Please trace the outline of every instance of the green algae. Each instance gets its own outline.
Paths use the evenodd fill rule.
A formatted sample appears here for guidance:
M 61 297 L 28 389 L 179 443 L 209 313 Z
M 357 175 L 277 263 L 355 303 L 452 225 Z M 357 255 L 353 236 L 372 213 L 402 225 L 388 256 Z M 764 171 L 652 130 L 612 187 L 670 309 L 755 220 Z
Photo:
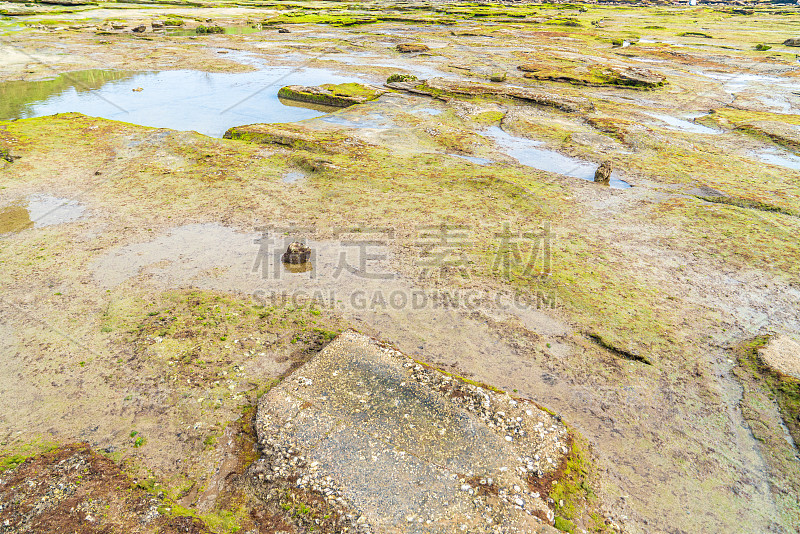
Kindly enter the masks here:
M 29 212 L 25 207 L 13 205 L 0 209 L 0 234 L 18 232 L 33 227 L 34 223 L 31 221 Z

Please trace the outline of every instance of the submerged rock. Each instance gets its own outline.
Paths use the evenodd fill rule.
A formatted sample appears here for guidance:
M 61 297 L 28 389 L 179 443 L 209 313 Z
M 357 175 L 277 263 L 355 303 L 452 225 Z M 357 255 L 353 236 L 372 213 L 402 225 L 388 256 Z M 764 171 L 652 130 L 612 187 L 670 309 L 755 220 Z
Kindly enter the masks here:
M 381 89 L 356 83 L 345 83 L 341 84 L 326 84 L 315 87 L 293 85 L 284 87 L 279 90 L 278 96 L 285 99 L 337 107 L 347 107 L 376 99 L 386 92 Z
M 606 160 L 599 166 L 595 173 L 594 182 L 606 185 L 610 184 L 610 178 L 612 171 L 612 164 L 611 160 Z
M 219 26 L 205 26 L 201 25 L 195 29 L 195 33 L 200 34 L 224 34 L 224 29 Z
M 299 242 L 293 242 L 288 247 L 286 252 L 282 256 L 282 262 L 288 264 L 303 264 L 308 262 L 311 256 L 311 249 L 305 245 Z
M 786 46 L 796 47 L 800 47 L 800 38 L 789 38 L 782 43 Z
M 403 44 L 398 44 L 396 47 L 397 51 L 404 53 L 412 53 L 425 52 L 430 50 L 429 47 L 423 44 L 415 43 L 405 43 Z

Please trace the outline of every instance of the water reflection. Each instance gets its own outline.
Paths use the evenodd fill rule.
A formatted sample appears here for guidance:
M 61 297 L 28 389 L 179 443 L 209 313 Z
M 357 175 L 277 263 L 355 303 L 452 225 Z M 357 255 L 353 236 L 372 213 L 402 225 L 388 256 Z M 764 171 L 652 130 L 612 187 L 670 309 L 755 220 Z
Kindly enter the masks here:
M 293 67 L 267 67 L 252 72 L 218 73 L 183 70 L 136 73 L 106 70 L 79 71 L 62 75 L 52 80 L 29 82 L 8 82 L 0 84 L 0 119 L 35 117 L 67 112 L 75 112 L 147 126 L 193 131 L 220 138 L 228 128 L 241 124 L 291 122 L 322 116 L 331 110 L 286 105 L 277 98 L 278 89 L 285 85 L 309 85 L 363 81 L 322 69 L 297 69 Z

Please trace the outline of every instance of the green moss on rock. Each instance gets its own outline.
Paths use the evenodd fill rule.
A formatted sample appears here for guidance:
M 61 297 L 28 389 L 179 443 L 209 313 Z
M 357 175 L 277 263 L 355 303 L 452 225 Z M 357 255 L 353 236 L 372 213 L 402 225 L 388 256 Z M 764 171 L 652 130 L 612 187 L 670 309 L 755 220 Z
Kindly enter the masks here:
M 224 34 L 224 29 L 219 26 L 205 26 L 201 25 L 195 29 L 195 33 L 200 34 Z
M 391 74 L 387 79 L 387 83 L 408 82 L 412 81 L 416 81 L 419 79 L 415 76 L 410 74 Z
M 310 87 L 294 85 L 281 88 L 278 94 L 279 98 L 335 107 L 347 107 L 376 99 L 386 91 L 356 83 L 344 83 L 342 84 L 326 84 L 316 87 Z

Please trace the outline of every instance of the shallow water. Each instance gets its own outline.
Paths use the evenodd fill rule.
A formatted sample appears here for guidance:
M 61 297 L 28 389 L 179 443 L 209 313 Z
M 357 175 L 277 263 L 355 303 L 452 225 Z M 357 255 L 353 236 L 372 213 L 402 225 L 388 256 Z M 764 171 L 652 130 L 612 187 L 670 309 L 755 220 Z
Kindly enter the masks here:
M 448 154 L 448 155 L 459 158 L 464 159 L 478 165 L 484 166 L 493 164 L 494 162 L 488 159 L 472 156 L 456 154 Z
M 667 115 L 655 113 L 644 113 L 647 115 L 657 119 L 668 125 L 667 128 L 673 130 L 691 133 L 714 135 L 722 133 L 721 131 L 690 121 Z
M 365 115 L 355 115 L 346 113 L 330 115 L 323 117 L 319 120 L 329 123 L 354 128 L 388 129 L 393 127 L 394 123 L 382 114 L 373 112 Z
M 785 114 L 790 114 L 796 112 L 799 101 L 795 92 L 798 86 L 796 81 L 787 77 L 747 73 L 727 73 L 715 71 L 698 71 L 697 73 L 714 80 L 721 82 L 723 90 L 734 96 L 759 103 L 773 112 Z
M 67 112 L 74 112 L 147 126 L 195 131 L 219 138 L 231 126 L 256 123 L 292 122 L 324 115 L 326 111 L 285 105 L 276 97 L 280 87 L 293 84 L 306 85 L 363 81 L 322 69 L 299 69 L 291 67 L 266 67 L 253 72 L 235 73 L 213 73 L 185 70 L 136 73 L 104 70 L 82 71 L 65 74 L 51 80 L 32 82 L 8 82 L 0 84 L 0 118 L 7 119 L 35 117 Z
M 412 110 L 412 113 L 426 114 L 428 115 L 435 116 L 440 115 L 443 111 L 438 109 L 426 107 L 422 107 L 424 108 L 419 108 Z
M 765 149 L 761 151 L 753 153 L 752 155 L 761 161 L 770 164 L 784 167 L 800 171 L 800 156 L 776 149 Z
M 336 106 L 331 106 L 322 104 L 306 102 L 282 98 L 277 99 L 282 105 L 290 107 L 304 108 L 316 111 L 324 114 L 333 113 L 341 110 L 343 108 Z
M 494 139 L 504 152 L 524 165 L 551 172 L 590 181 L 594 181 L 594 175 L 598 165 L 593 163 L 566 156 L 555 151 L 538 148 L 544 142 L 520 138 L 507 133 L 497 126 L 493 126 L 487 130 L 486 135 Z M 631 185 L 612 174 L 610 182 L 610 187 L 622 189 L 631 187 Z
M 4 33 L 8 32 L 19 31 L 25 29 L 25 26 L 20 25 L 16 23 L 12 17 L 0 16 L 0 33 Z
M 729 73 L 713 71 L 699 72 L 699 74 L 715 80 L 721 81 L 725 90 L 731 94 L 735 94 L 746 90 L 757 84 L 771 86 L 775 86 L 788 89 L 797 89 L 796 82 L 788 78 L 758 74 L 744 73 Z
M 294 183 L 306 177 L 302 172 L 296 171 L 286 172 L 282 177 L 282 181 L 289 184 Z
M 85 206 L 73 200 L 59 198 L 47 195 L 31 195 L 24 201 L 7 207 L 0 210 L 0 234 L 21 231 L 32 227 L 37 228 L 50 226 L 74 221 L 80 218 L 85 213 Z

